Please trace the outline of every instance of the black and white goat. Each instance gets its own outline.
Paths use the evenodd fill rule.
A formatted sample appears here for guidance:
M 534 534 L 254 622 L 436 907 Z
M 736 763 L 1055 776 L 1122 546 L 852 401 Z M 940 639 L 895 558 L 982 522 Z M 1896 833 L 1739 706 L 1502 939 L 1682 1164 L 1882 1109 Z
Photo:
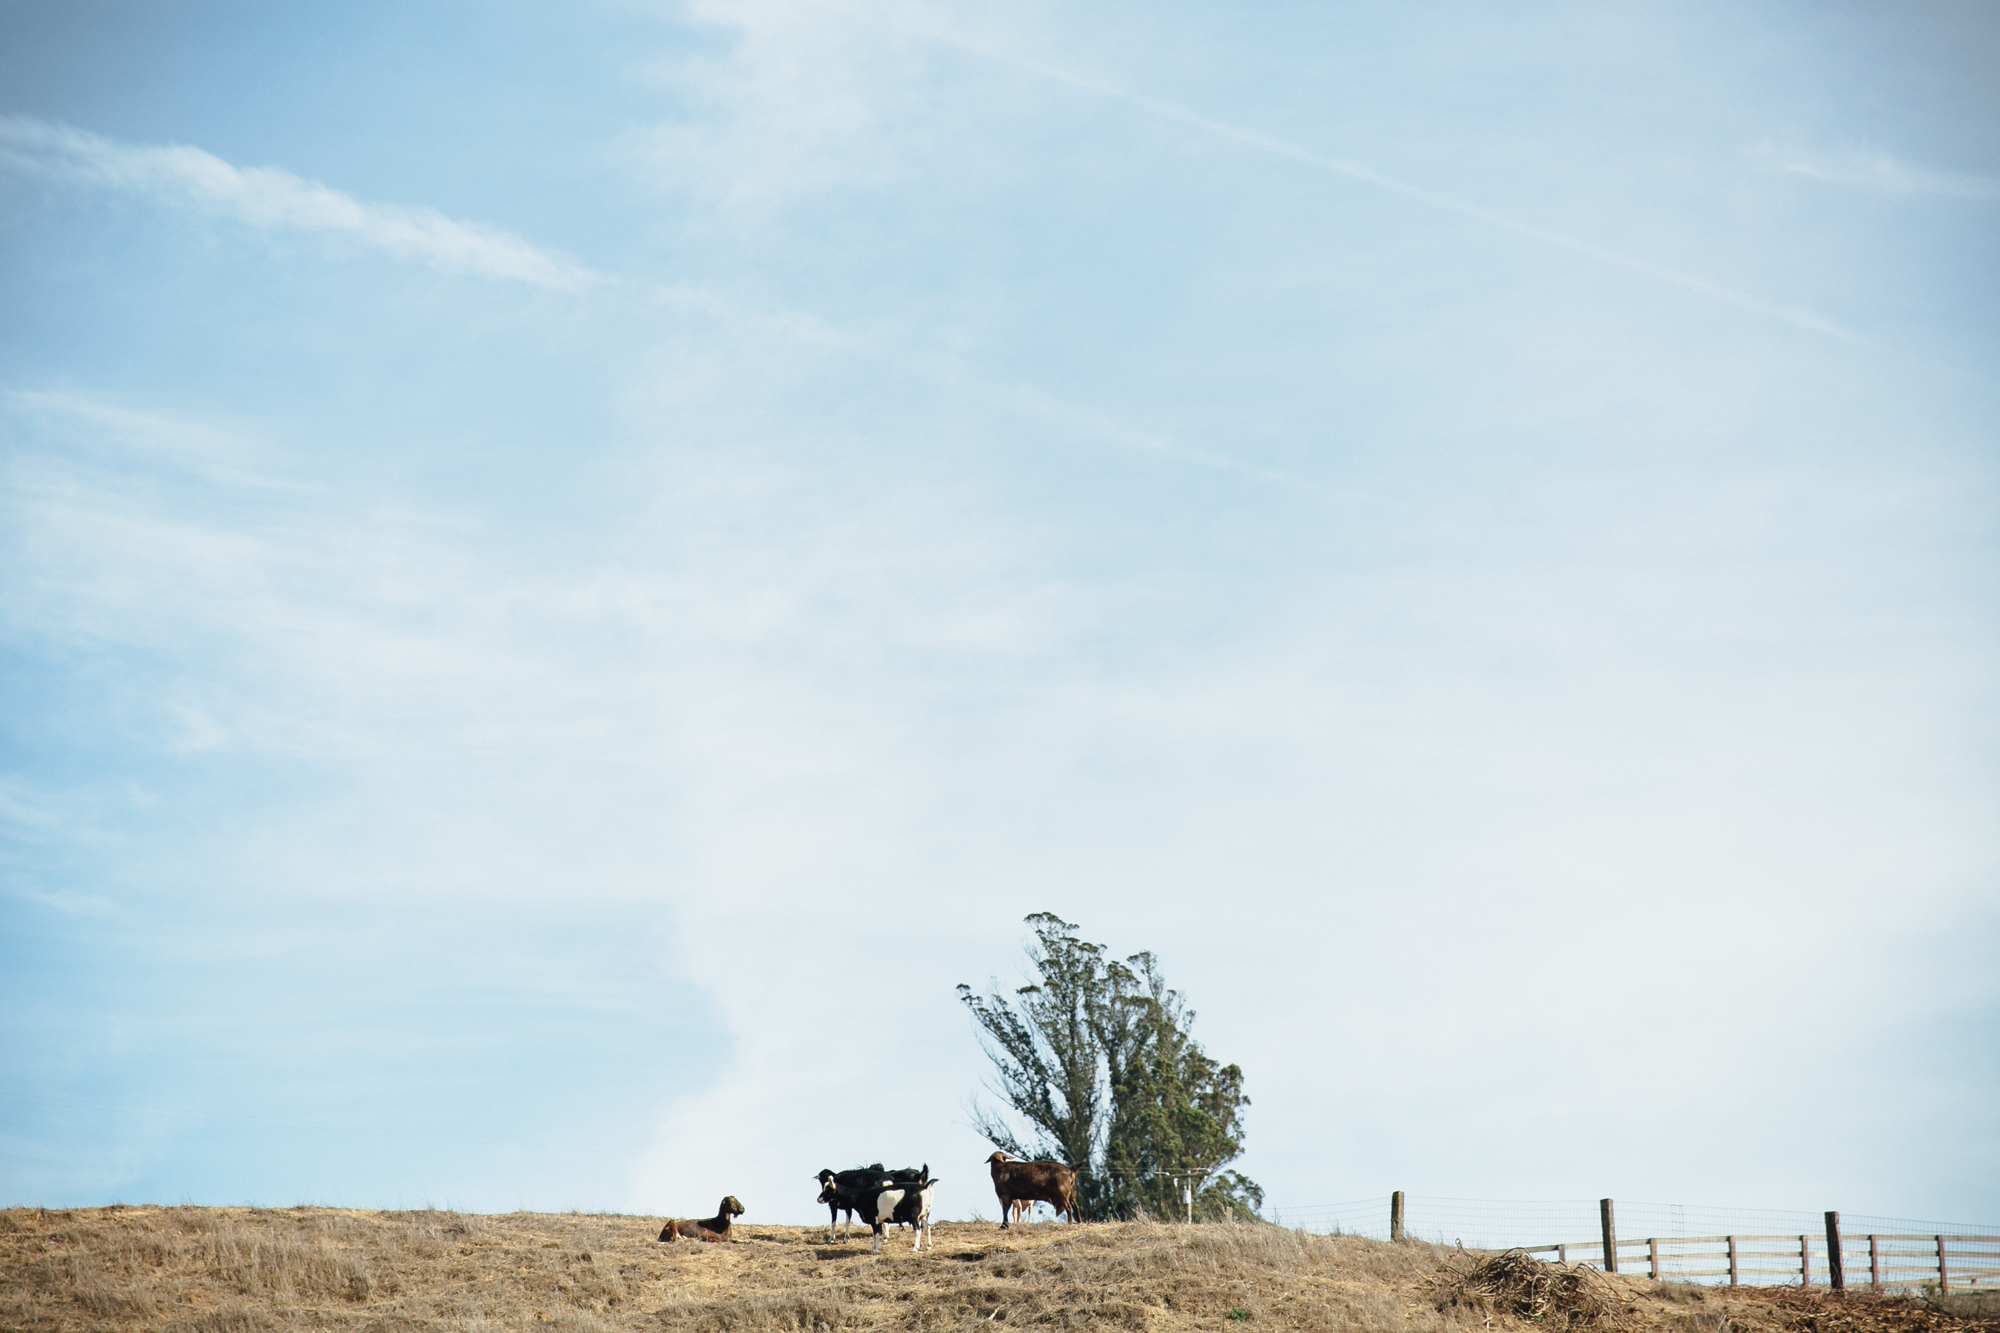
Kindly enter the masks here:
M 873 1193 L 887 1183 L 899 1186 L 917 1185 L 928 1179 L 928 1164 L 919 1169 L 885 1169 L 880 1162 L 867 1167 L 838 1172 L 825 1168 L 815 1177 L 823 1187 L 818 1202 L 829 1206 L 829 1243 L 833 1242 L 835 1223 L 846 1217 L 841 1239 L 851 1235 L 852 1222 L 857 1212 L 865 1222 L 873 1218 Z
M 879 1253 L 887 1224 L 894 1222 L 909 1225 L 914 1229 L 913 1252 L 929 1248 L 931 1233 L 930 1212 L 936 1180 L 927 1178 L 920 1182 L 902 1185 L 886 1182 L 877 1195 L 875 1201 L 871 1253 Z
M 820 1199 L 836 1211 L 845 1209 L 869 1222 L 872 1232 L 871 1253 L 879 1253 L 886 1228 L 891 1222 L 911 1225 L 916 1232 L 912 1250 L 929 1249 L 931 1234 L 930 1213 L 935 1181 L 929 1177 L 927 1164 L 920 1172 L 868 1170 L 837 1173 L 823 1171 L 820 1177 L 823 1187 Z M 833 1224 L 830 1217 L 829 1235 L 832 1239 Z

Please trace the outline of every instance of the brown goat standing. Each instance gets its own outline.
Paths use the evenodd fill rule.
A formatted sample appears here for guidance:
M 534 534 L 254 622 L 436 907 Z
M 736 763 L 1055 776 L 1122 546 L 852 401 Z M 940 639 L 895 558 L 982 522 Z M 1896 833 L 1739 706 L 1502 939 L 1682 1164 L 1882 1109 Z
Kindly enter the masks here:
M 987 1158 L 1003 1215 L 1002 1228 L 1010 1227 L 1016 1203 L 1048 1202 L 1073 1223 L 1077 1218 L 1075 1196 L 1075 1169 L 1053 1162 L 1027 1162 L 1011 1160 L 1006 1153 L 997 1151 Z

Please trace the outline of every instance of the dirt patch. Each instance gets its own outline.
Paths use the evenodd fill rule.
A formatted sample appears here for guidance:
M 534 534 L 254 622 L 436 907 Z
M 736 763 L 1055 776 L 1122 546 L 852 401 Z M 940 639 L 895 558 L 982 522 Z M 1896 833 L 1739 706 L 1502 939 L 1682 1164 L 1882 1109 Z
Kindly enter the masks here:
M 1732 1300 L 1770 1309 L 1775 1325 L 1789 1333 L 2000 1333 L 2000 1305 L 1957 1298 L 1939 1300 L 1916 1297 L 1880 1296 L 1855 1291 L 1844 1294 L 1795 1288 L 1736 1288 L 1731 1293 Z

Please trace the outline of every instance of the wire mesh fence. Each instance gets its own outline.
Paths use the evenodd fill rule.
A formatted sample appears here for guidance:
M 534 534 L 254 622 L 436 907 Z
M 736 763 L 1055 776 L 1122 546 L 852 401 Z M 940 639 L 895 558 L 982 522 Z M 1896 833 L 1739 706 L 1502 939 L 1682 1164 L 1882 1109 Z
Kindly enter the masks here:
M 1829 1283 L 1832 1275 L 1825 1214 L 1620 1200 L 1615 1203 L 1614 1243 L 1618 1271 L 1663 1279 L 1747 1285 Z M 2000 1226 L 1844 1214 L 1839 1216 L 1840 1252 L 1845 1283 L 1887 1289 L 1979 1290 L 2000 1288 Z M 1521 1248 L 1544 1258 L 1606 1266 L 1601 1200 L 1490 1200 L 1411 1195 L 1401 1198 L 1401 1234 L 1420 1240 L 1483 1250 Z M 1379 1196 L 1335 1203 L 1271 1208 L 1271 1220 L 1297 1230 L 1390 1239 L 1395 1225 L 1392 1198 Z

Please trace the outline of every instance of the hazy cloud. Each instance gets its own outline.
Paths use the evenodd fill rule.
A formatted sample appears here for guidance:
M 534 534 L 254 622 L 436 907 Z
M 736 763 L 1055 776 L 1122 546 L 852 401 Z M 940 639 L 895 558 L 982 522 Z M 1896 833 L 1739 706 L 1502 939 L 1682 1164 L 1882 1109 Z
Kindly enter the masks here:
M 416 260 L 440 269 L 564 289 L 576 287 L 595 278 L 589 270 L 499 229 L 452 219 L 431 208 L 361 202 L 340 191 L 272 167 L 238 167 L 199 148 L 183 145 L 157 146 L 127 144 L 69 126 L 22 116 L 0 116 L 0 165 L 143 195 L 170 205 L 238 221 L 260 229 L 343 233 L 399 258 Z

